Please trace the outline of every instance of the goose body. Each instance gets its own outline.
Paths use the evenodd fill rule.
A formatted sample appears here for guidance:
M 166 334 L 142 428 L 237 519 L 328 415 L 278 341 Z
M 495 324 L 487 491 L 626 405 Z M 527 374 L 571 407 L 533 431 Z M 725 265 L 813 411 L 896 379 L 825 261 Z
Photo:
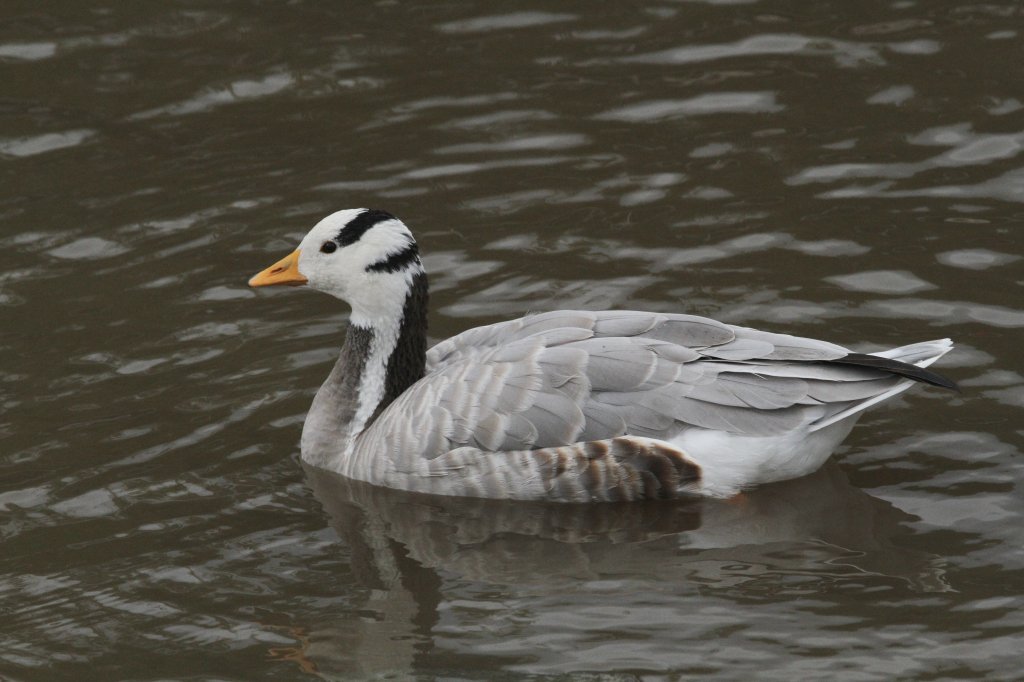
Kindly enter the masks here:
M 337 363 L 315 397 L 303 428 L 301 450 L 305 461 L 354 479 L 391 488 L 453 496 L 573 502 L 617 501 L 697 495 L 728 497 L 755 485 L 803 476 L 819 468 L 848 433 L 863 410 L 909 388 L 916 381 L 955 389 L 952 382 L 925 369 L 953 347 L 947 338 L 866 355 L 823 341 L 760 331 L 692 315 L 630 311 L 559 311 L 537 314 L 468 330 L 426 349 L 427 281 L 412 234 L 400 220 L 383 211 L 355 209 L 336 212 L 319 222 L 290 255 L 253 277 L 250 285 L 311 285 L 351 304 L 350 326 Z

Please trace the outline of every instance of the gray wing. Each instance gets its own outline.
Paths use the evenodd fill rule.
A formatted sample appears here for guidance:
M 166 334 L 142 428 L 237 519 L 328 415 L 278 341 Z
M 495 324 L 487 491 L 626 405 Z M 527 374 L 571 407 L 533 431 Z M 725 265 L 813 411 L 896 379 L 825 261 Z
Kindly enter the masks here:
M 667 438 L 690 426 L 748 435 L 779 434 L 809 422 L 812 408 L 824 405 L 834 412 L 849 404 L 891 388 L 899 380 L 882 371 L 826 363 L 849 354 L 847 349 L 825 342 L 737 327 L 695 316 L 622 311 L 556 311 L 469 330 L 428 350 L 428 374 L 387 407 L 363 436 L 397 456 L 413 453 L 430 458 L 465 445 L 492 452 L 560 446 L 627 435 Z

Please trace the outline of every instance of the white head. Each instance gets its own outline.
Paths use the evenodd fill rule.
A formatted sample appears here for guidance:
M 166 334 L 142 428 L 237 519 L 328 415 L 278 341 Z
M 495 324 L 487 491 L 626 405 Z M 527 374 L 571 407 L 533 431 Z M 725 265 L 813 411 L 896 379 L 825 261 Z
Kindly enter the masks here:
M 400 220 L 385 212 L 371 209 L 348 209 L 331 214 L 317 223 L 303 239 L 295 252 L 250 279 L 250 286 L 264 286 L 281 284 L 306 285 L 348 302 L 353 311 L 352 322 L 359 325 L 376 326 L 375 321 L 400 317 L 413 277 L 424 272 L 418 256 L 418 248 L 412 233 Z

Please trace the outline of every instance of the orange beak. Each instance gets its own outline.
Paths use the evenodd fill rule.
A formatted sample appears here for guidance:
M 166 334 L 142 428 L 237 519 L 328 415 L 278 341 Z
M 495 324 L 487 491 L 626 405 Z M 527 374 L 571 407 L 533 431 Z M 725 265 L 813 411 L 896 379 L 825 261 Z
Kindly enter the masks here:
M 249 285 L 255 287 L 277 285 L 287 285 L 296 286 L 305 285 L 309 280 L 298 271 L 298 265 L 300 250 L 296 250 L 271 266 L 255 275 L 249 281 Z

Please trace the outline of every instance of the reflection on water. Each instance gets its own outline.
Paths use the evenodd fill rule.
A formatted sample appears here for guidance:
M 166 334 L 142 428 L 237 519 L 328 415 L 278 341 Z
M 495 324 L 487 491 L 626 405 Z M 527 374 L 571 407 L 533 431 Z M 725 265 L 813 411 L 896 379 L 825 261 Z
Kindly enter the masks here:
M 925 591 L 948 590 L 932 555 L 896 548 L 891 541 L 913 517 L 851 485 L 834 463 L 809 476 L 747 493 L 733 501 L 697 500 L 692 502 L 590 505 L 530 504 L 410 494 L 367 485 L 306 465 L 306 476 L 318 501 L 324 506 L 336 531 L 365 562 L 369 587 L 383 586 L 380 572 L 393 560 L 376 567 L 375 549 L 386 538 L 400 545 L 405 556 L 425 568 L 450 571 L 473 580 L 495 583 L 556 587 L 613 573 L 623 578 L 632 571 L 650 577 L 652 569 L 663 579 L 682 583 L 691 578 L 728 587 L 749 574 L 729 575 L 734 563 L 759 563 L 767 570 L 792 570 L 801 563 L 800 544 L 821 552 L 811 563 L 834 551 L 824 571 L 841 566 L 861 572 L 901 578 Z M 710 562 L 722 561 L 721 573 L 702 573 Z
M 430 679 L 578 675 L 862 680 L 1018 677 L 1024 622 L 1022 367 L 1022 100 L 1019 73 L 1024 57 L 1019 2 L 815 2 L 709 0 L 665 3 L 285 3 L 5 3 L 0 12 L 0 316 L 0 679 L 304 679 L 384 671 Z M 864 416 L 832 466 L 810 478 L 754 491 L 741 503 L 570 509 L 424 499 L 361 488 L 300 468 L 294 454 L 305 411 L 340 347 L 346 311 L 324 297 L 293 292 L 254 297 L 244 284 L 250 273 L 291 248 L 316 219 L 338 208 L 372 205 L 401 215 L 416 232 L 431 279 L 433 340 L 530 310 L 621 307 L 706 314 L 728 322 L 834 340 L 866 351 L 950 335 L 958 344 L 941 367 L 965 388 L 959 398 L 921 387 Z
M 370 591 L 358 622 L 309 632 L 302 654 L 322 672 L 366 674 L 409 670 L 417 649 L 438 637 L 437 624 L 451 617 L 454 604 L 466 609 L 467 590 L 496 589 L 505 599 L 560 599 L 560 608 L 572 612 L 575 599 L 585 609 L 594 589 L 617 610 L 643 609 L 652 596 L 638 587 L 655 583 L 683 593 L 693 590 L 764 589 L 798 575 L 810 594 L 838 581 L 869 576 L 900 579 L 919 592 L 948 592 L 941 560 L 928 552 L 899 547 L 913 516 L 852 486 L 836 465 L 830 464 L 810 476 L 757 490 L 731 502 L 705 500 L 677 503 L 565 505 L 448 498 L 407 493 L 369 486 L 314 467 L 304 466 L 313 493 L 329 515 L 332 527 L 349 548 L 356 578 Z M 530 618 L 514 619 L 508 630 L 529 632 L 535 623 Z M 684 620 L 690 615 L 683 609 L 669 618 Z

